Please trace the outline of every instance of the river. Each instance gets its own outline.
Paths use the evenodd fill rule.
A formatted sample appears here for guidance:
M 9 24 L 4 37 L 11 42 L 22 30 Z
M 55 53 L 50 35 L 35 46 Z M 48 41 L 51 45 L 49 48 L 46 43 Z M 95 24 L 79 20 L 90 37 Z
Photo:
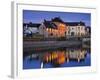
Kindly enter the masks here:
M 80 67 L 87 66 L 91 66 L 91 54 L 90 49 L 82 48 L 83 47 L 78 47 L 76 48 L 59 48 L 55 49 L 43 50 L 38 49 L 38 48 L 30 52 L 26 52 L 26 53 L 24 52 L 23 54 L 27 54 L 28 55 L 24 55 L 23 58 L 23 69 L 39 69 L 43 68 L 41 69 L 46 68 L 56 68 L 60 67 L 58 68 L 69 67 Z

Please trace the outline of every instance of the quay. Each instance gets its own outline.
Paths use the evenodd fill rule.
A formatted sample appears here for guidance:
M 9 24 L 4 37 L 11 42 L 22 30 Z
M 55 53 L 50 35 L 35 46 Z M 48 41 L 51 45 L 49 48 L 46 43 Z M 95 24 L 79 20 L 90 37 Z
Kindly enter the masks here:
M 82 45 L 82 42 L 80 41 L 33 41 L 35 42 L 29 41 L 24 41 L 23 44 L 23 48 L 25 52 L 28 51 L 34 50 L 37 49 L 43 49 L 41 50 L 45 49 L 43 50 L 49 49 L 53 49 L 67 47 L 77 47 Z

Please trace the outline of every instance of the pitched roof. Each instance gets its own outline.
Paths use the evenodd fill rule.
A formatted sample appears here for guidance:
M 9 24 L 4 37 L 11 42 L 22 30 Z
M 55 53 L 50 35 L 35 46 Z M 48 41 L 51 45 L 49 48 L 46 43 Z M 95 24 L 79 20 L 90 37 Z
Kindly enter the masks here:
M 57 27 L 52 21 L 48 21 L 44 20 L 44 22 L 43 22 L 46 28 L 51 28 L 56 29 Z
M 56 17 L 51 20 L 53 22 L 59 22 L 64 23 L 64 22 L 60 17 Z
M 64 23 L 68 26 L 76 26 L 80 25 L 81 26 L 85 26 L 85 23 L 80 21 L 81 22 L 66 22 Z
M 23 23 L 23 27 L 27 25 L 27 27 L 37 27 L 37 28 L 42 24 L 34 23 Z

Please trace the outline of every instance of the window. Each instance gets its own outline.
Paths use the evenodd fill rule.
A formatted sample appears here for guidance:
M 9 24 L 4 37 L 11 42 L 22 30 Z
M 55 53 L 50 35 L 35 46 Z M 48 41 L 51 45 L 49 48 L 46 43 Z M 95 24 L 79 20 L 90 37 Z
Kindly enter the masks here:
M 81 27 L 78 27 L 78 31 L 80 28 Z
M 72 30 L 74 29 L 73 27 Z

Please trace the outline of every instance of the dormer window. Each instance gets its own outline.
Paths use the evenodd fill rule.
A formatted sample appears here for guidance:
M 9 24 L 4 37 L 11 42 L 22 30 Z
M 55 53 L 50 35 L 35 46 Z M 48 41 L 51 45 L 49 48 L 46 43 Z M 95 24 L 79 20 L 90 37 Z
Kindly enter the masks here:
M 80 23 L 77 25 L 80 26 Z

